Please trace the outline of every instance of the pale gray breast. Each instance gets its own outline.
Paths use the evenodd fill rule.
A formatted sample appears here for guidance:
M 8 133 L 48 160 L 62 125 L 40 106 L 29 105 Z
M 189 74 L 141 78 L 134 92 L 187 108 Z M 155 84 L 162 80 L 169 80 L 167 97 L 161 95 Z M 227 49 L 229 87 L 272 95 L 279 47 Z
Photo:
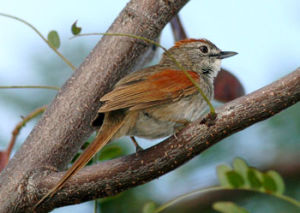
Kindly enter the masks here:
M 170 135 L 174 133 L 176 127 L 183 121 L 194 121 L 201 117 L 204 113 L 207 108 L 207 104 L 204 100 L 200 93 L 195 93 L 195 94 L 182 98 L 176 101 L 149 108 L 139 112 L 134 127 L 129 129 L 129 131 L 125 134 L 128 135 L 137 136 L 147 138 L 156 138 L 165 137 Z M 210 100 L 213 95 L 213 89 L 211 84 L 205 82 L 205 80 L 202 80 L 201 88 Z
M 181 109 L 182 111 L 178 113 L 183 113 L 184 118 L 191 121 L 194 121 L 201 117 L 205 112 L 208 107 L 208 105 L 199 92 L 197 94 L 184 98 L 180 100 L 182 106 Z M 210 85 L 212 84 L 202 83 L 201 86 L 202 90 L 209 100 L 211 100 L 213 96 L 213 87 Z

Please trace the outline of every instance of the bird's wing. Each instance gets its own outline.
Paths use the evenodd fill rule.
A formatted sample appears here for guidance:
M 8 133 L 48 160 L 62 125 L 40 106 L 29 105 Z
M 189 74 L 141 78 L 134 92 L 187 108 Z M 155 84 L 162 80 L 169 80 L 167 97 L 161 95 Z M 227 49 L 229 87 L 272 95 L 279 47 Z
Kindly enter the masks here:
M 193 94 L 198 91 L 182 70 L 166 69 L 161 69 L 158 71 L 154 71 L 151 68 L 147 74 L 147 68 L 141 72 L 132 73 L 132 74 L 124 78 L 119 82 L 118 82 L 113 90 L 105 95 L 100 100 L 104 102 L 98 113 L 105 112 L 121 109 L 127 109 L 132 110 L 143 109 L 174 101 L 184 96 Z M 193 71 L 188 71 L 192 78 L 199 82 L 199 75 Z

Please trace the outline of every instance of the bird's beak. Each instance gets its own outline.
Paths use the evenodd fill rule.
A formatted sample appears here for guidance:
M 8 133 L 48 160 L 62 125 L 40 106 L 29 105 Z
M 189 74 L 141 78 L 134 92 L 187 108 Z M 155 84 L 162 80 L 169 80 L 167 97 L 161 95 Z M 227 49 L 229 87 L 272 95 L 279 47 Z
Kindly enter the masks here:
M 222 51 L 218 54 L 217 58 L 220 59 L 224 59 L 235 55 L 239 53 L 231 51 L 230 51 Z

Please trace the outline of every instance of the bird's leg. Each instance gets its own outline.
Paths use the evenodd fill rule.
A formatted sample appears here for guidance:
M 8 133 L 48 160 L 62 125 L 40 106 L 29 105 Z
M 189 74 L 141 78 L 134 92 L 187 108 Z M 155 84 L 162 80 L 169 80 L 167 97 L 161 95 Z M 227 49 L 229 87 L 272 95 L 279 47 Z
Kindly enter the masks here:
M 173 134 L 177 141 L 177 136 L 176 134 L 186 127 L 190 122 L 189 120 L 184 119 L 182 120 L 177 120 L 173 122 L 175 122 L 179 125 L 177 126 L 176 127 L 174 133 L 175 134 Z
M 134 136 L 130 136 L 130 138 L 134 145 L 136 149 L 136 153 L 137 152 L 143 151 L 143 148 L 139 145 Z

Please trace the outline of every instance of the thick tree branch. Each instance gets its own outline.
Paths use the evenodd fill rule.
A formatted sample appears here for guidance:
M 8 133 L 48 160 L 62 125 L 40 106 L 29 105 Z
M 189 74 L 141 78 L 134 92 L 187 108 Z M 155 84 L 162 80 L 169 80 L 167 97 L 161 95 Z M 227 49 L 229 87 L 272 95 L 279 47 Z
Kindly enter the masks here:
M 131 38 L 123 37 L 104 36 L 94 49 L 69 80 L 64 85 L 55 99 L 47 109 L 45 113 L 22 146 L 0 175 L 0 212 L 24 212 L 28 210 L 27 207 L 31 207 L 36 200 L 36 195 L 34 192 L 26 196 L 26 192 L 30 191 L 30 185 L 27 184 L 28 179 L 32 176 L 48 170 L 59 170 L 64 168 L 75 154 L 86 138 L 90 135 L 93 130 L 90 125 L 90 123 L 100 105 L 99 99 L 115 84 L 117 80 L 132 70 L 142 54 L 147 50 L 148 44 Z M 155 40 L 163 28 L 170 20 L 182 7 L 188 0 L 131 0 L 120 14 L 108 31 L 110 33 L 127 33 L 145 37 Z
M 111 196 L 132 187 L 145 183 L 166 173 L 178 167 L 190 159 L 226 137 L 251 125 L 268 118 L 296 103 L 300 100 L 300 67 L 296 71 L 269 85 L 248 95 L 244 96 L 224 105 L 216 110 L 218 115 L 214 125 L 208 126 L 197 121 L 191 124 L 177 135 L 177 137 L 171 137 L 159 144 L 141 152 L 84 168 L 78 174 L 71 178 L 64 188 L 60 191 L 50 200 L 44 203 L 43 207 L 47 210 L 57 207 L 89 200 L 100 197 Z M 28 182 L 45 193 L 54 186 L 63 174 L 63 172 L 55 173 L 55 172 L 46 177 L 37 176 Z

